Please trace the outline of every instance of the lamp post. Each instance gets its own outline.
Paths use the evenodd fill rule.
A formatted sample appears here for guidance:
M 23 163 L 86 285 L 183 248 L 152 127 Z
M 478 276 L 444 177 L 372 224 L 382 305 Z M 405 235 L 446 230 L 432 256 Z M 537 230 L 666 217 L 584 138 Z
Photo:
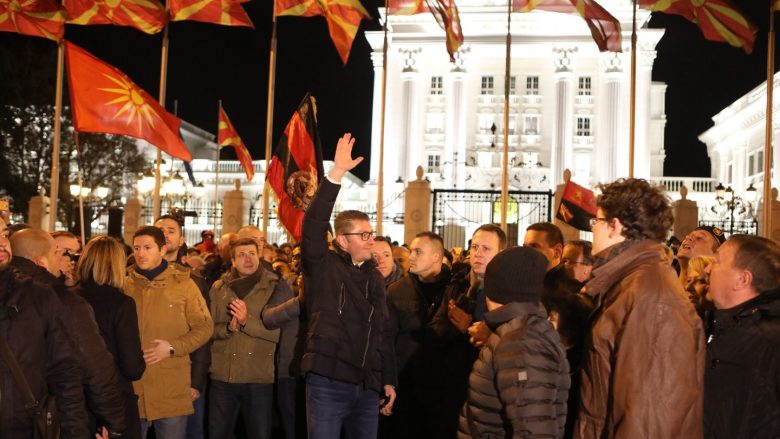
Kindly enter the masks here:
M 105 199 L 110 194 L 110 189 L 106 187 L 98 186 L 92 189 L 75 184 L 69 186 L 70 195 L 74 198 L 78 197 L 85 202 L 82 210 L 81 202 L 74 207 L 75 215 L 74 226 L 70 229 L 75 232 L 81 234 L 83 240 L 91 237 L 91 224 L 94 204 L 98 203 Z
M 724 187 L 720 182 L 715 189 L 716 201 L 716 205 L 713 205 L 711 210 L 718 215 L 719 206 L 722 213 L 728 212 L 729 224 L 729 235 L 734 234 L 735 210 L 739 216 L 747 213 L 749 217 L 753 217 L 753 204 L 757 199 L 757 190 L 751 183 L 745 191 L 744 197 L 736 195 L 734 190 L 730 187 Z

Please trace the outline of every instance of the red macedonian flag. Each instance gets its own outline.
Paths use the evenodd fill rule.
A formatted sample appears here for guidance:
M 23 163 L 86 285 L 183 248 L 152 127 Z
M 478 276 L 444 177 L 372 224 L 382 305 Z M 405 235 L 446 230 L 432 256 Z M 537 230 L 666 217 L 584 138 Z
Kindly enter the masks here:
M 167 15 L 164 6 L 156 0 L 115 0 L 111 1 L 89 0 L 63 0 L 63 4 L 70 17 L 67 23 L 82 25 L 96 25 L 107 24 L 133 27 L 147 34 L 154 34 L 160 32 L 167 22 Z
M 593 192 L 569 180 L 565 186 L 559 207 L 556 214 L 556 218 L 563 221 L 571 226 L 583 231 L 591 231 L 589 220 L 597 216 L 596 198 Z
M 247 149 L 228 117 L 222 106 L 220 104 L 219 111 L 218 142 L 218 148 L 233 146 L 237 156 L 246 174 L 248 182 L 251 182 L 254 175 L 254 170 L 252 158 Z
M 252 22 L 241 5 L 243 1 L 233 0 L 170 0 L 169 5 L 171 12 L 172 21 L 196 21 L 228 26 L 242 26 L 255 28 Z
M 358 0 L 275 0 L 275 15 L 280 16 L 299 16 L 303 17 L 324 16 L 327 22 L 330 36 L 344 64 L 346 65 L 351 49 L 352 44 L 358 31 L 361 20 L 371 18 L 369 14 Z
M 179 131 L 181 120 L 167 111 L 146 92 L 136 85 L 120 70 L 100 60 L 80 47 L 65 41 L 65 52 L 74 127 L 77 131 L 125 135 L 145 140 L 170 155 L 188 162 L 192 160 L 192 155 L 182 140 Z
M 620 22 L 598 3 L 593 0 L 513 0 L 513 12 L 528 12 L 534 9 L 563 13 L 576 13 L 584 19 L 591 32 L 592 36 L 600 51 L 622 52 Z
M 316 101 L 311 95 L 307 94 L 290 120 L 277 146 L 268 168 L 267 179 L 278 199 L 278 215 L 283 225 L 297 241 L 301 241 L 303 216 L 316 192 L 320 178 L 324 175 L 322 165 L 322 156 L 316 118 Z
M 735 47 L 740 47 L 747 53 L 751 53 L 755 39 L 757 28 L 740 12 L 738 8 L 727 0 L 639 0 L 639 7 L 650 10 L 679 15 L 691 21 L 701 29 L 705 39 L 713 41 L 725 42 Z
M 56 1 L 50 0 L 0 0 L 0 31 L 4 31 L 45 38 L 57 41 L 63 38 L 66 16 L 65 12 Z
M 463 36 L 457 7 L 454 0 L 388 0 L 388 15 L 413 15 L 427 12 L 431 12 L 437 22 L 445 32 L 446 38 L 446 47 L 449 54 L 451 63 L 455 61 L 454 55 L 463 43 Z

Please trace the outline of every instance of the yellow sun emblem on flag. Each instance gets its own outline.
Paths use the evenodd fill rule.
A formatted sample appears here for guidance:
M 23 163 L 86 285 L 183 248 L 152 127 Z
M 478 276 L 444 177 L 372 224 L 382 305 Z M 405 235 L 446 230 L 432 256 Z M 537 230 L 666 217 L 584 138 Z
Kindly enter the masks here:
M 155 111 L 148 103 L 142 94 L 142 90 L 128 79 L 123 77 L 115 77 L 105 74 L 103 75 L 121 88 L 99 88 L 99 90 L 120 95 L 104 105 L 111 105 L 119 103 L 125 104 L 113 115 L 112 120 L 122 117 L 124 117 L 126 122 L 126 126 L 129 126 L 135 122 L 139 133 L 144 132 L 143 128 L 145 124 L 150 129 L 154 129 L 154 121 L 157 116 Z

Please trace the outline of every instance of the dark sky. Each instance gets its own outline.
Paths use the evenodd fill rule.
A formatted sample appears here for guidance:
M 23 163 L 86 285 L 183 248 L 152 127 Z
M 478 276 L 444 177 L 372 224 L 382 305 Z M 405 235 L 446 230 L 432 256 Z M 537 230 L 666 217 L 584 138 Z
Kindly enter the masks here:
M 170 25 L 170 36 L 167 108 L 172 111 L 174 99 L 178 101 L 178 113 L 180 117 L 208 131 L 216 132 L 217 104 L 219 98 L 255 159 L 264 156 L 267 88 L 272 1 L 258 0 L 243 4 L 257 28 L 228 27 L 192 22 L 177 22 Z M 711 125 L 711 116 L 759 83 L 765 75 L 766 43 L 766 0 L 738 0 L 739 4 L 760 29 L 752 57 L 723 43 L 705 42 L 695 25 L 679 17 L 655 13 L 650 26 L 667 28 L 666 34 L 659 44 L 653 79 L 668 83 L 665 175 L 709 176 L 709 163 L 704 146 L 696 137 Z M 325 159 L 331 159 L 337 138 L 347 130 L 356 136 L 361 153 L 368 154 L 371 132 L 373 73 L 369 46 L 362 34 L 363 29 L 380 29 L 377 21 L 363 22 L 347 66 L 343 66 L 329 38 L 325 21 L 321 18 L 281 17 L 279 21 L 274 131 L 274 143 L 305 92 L 311 91 L 318 100 L 320 129 Z M 117 67 L 154 96 L 158 95 L 159 83 L 161 34 L 149 36 L 130 28 L 111 26 L 68 26 L 65 37 Z M 2 72 L 22 70 L 13 68 L 18 52 L 24 47 L 43 57 L 53 57 L 55 44 L 45 40 L 0 32 L 0 67 Z M 24 83 L 26 76 L 20 73 L 17 77 L 2 77 L 5 83 Z M 368 159 L 355 172 L 366 180 L 369 168 Z M 374 17 L 378 16 L 376 0 L 371 4 L 363 2 Z M 233 152 L 223 151 L 227 159 Z

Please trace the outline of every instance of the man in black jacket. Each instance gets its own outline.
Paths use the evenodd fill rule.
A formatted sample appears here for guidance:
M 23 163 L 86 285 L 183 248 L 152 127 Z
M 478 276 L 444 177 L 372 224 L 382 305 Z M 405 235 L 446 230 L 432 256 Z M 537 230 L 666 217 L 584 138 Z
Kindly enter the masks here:
M 353 160 L 351 154 L 354 141 L 350 134 L 345 134 L 338 142 L 333 167 L 322 181 L 303 218 L 302 265 L 306 291 L 304 300 L 309 322 L 307 341 L 301 367 L 306 376 L 307 416 L 309 439 L 338 438 L 343 430 L 346 437 L 364 439 L 376 437 L 381 394 L 387 398 L 382 412 L 388 415 L 394 401 L 396 381 L 392 343 L 385 333 L 388 315 L 384 291 L 384 281 L 371 254 L 375 236 L 367 215 L 357 211 L 342 211 L 335 219 L 335 240 L 341 251 L 336 252 L 328 250 L 327 229 L 342 177 L 362 161 L 362 157 Z
M 35 229 L 25 229 L 14 234 L 10 241 L 13 254 L 10 266 L 16 272 L 30 277 L 54 290 L 59 300 L 64 306 L 64 310 L 59 316 L 83 373 L 83 383 L 88 409 L 97 417 L 98 425 L 105 425 L 111 434 L 122 433 L 126 428 L 124 401 L 119 385 L 115 364 L 100 334 L 91 308 L 84 299 L 67 291 L 64 284 L 60 279 L 58 259 L 61 250 L 57 248 L 54 238 L 44 231 Z M 62 418 L 70 415 L 66 412 L 61 412 Z
M 769 239 L 745 235 L 732 235 L 716 252 L 716 261 L 705 269 L 711 275 L 708 295 L 717 309 L 712 313 L 708 330 L 707 359 L 704 380 L 704 438 L 748 439 L 776 438 L 780 432 L 780 347 L 780 246 Z

